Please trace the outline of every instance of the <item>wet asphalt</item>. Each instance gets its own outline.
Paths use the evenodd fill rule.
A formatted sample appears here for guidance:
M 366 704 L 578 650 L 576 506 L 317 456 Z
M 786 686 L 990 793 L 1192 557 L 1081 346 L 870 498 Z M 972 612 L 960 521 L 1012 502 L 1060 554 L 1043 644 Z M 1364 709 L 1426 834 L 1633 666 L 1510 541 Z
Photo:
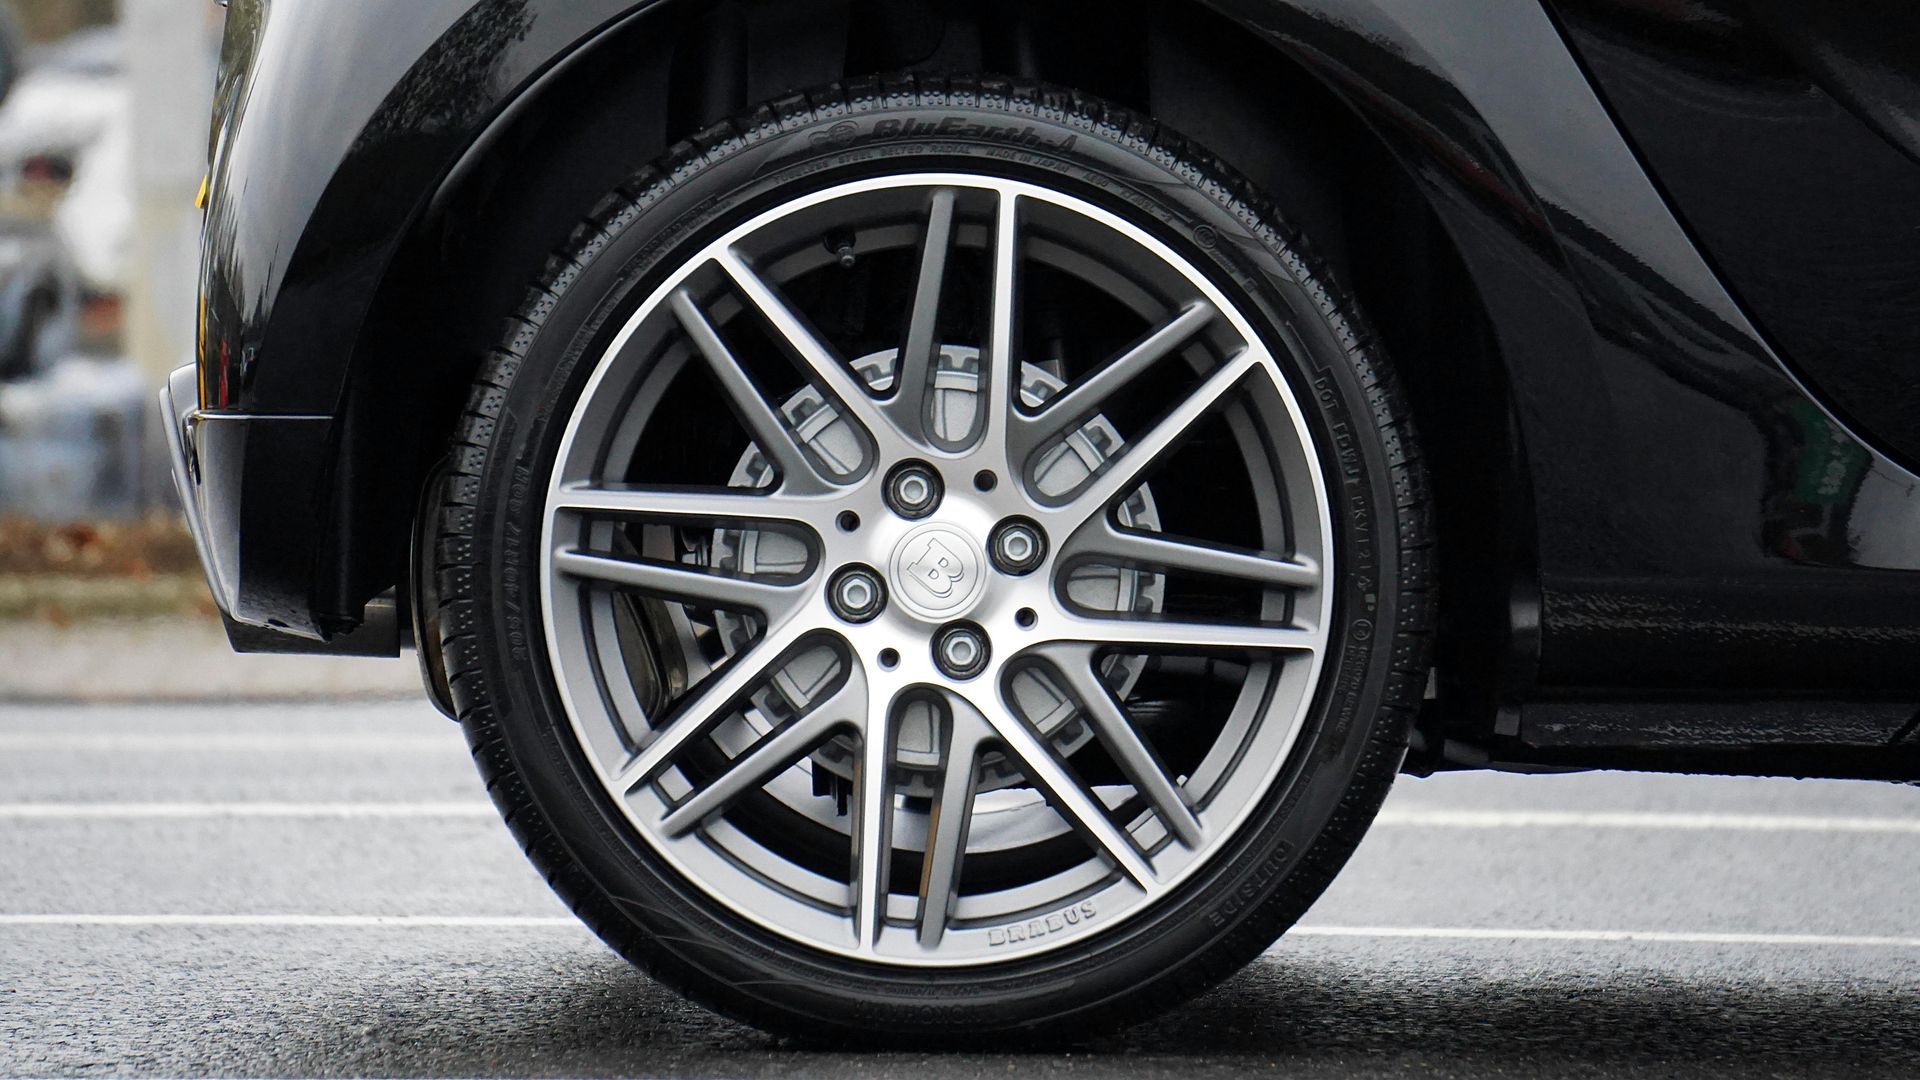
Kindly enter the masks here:
M 1122 1035 L 1015 1052 L 859 1053 L 781 1042 L 697 1009 L 639 975 L 566 917 L 486 806 L 457 731 L 422 704 L 125 707 L 0 705 L 0 1075 L 504 1076 L 525 1075 L 969 1077 L 1008 1076 L 1920 1076 L 1920 788 L 1831 782 L 1588 774 L 1551 777 L 1460 775 L 1404 781 L 1351 865 L 1302 925 L 1248 969 L 1192 1004 Z

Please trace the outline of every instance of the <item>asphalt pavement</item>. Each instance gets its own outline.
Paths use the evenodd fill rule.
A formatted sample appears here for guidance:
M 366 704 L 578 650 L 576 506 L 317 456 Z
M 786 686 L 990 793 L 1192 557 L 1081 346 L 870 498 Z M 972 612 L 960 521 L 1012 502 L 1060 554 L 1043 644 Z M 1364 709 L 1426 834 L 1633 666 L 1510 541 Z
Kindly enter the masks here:
M 523 859 L 485 801 L 456 729 L 423 704 L 344 703 L 294 705 L 0 706 L 0 1075 L 541 1075 L 941 1077 L 1284 1074 L 1290 1076 L 1920 1076 L 1920 788 L 1829 782 L 1588 774 L 1550 777 L 1463 775 L 1402 781 L 1374 833 L 1301 927 L 1241 974 L 1187 1007 L 1121 1035 L 1021 1052 L 985 1045 L 976 1053 L 849 1053 L 781 1042 L 703 1012 L 648 981 L 574 924 Z

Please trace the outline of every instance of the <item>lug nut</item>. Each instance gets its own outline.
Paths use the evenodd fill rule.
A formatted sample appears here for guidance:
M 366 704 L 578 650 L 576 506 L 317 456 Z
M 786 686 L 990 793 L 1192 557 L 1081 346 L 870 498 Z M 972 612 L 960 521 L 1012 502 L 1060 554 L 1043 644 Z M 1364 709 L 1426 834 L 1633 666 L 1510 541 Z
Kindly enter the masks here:
M 839 571 L 829 585 L 829 602 L 836 615 L 848 622 L 865 623 L 878 615 L 885 602 L 884 586 L 876 572 L 864 566 L 850 566 Z
M 990 537 L 990 554 L 995 567 L 1004 573 L 1012 575 L 1025 575 L 1038 568 L 1046 554 L 1045 538 L 1037 525 L 1024 519 L 1015 518 L 1001 523 Z
M 938 505 L 942 492 L 940 479 L 929 466 L 915 462 L 909 462 L 895 468 L 888 477 L 885 494 L 889 507 L 900 516 L 911 519 L 921 518 L 931 513 Z
M 934 639 L 934 659 L 940 670 L 951 679 L 967 679 L 977 676 L 985 669 L 989 654 L 988 642 L 983 632 L 973 625 L 962 623 L 944 628 Z

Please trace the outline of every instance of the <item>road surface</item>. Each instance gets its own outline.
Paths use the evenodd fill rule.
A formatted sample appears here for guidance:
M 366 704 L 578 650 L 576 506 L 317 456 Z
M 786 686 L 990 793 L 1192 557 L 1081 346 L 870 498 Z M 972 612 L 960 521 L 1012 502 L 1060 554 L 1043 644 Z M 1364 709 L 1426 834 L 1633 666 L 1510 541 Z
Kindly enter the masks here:
M 1300 928 L 1242 974 L 1186 1008 L 1122 1035 L 1017 1054 L 992 1045 L 971 1054 L 849 1053 L 783 1043 L 703 1012 L 648 982 L 573 923 L 524 861 L 485 802 L 456 729 L 422 704 L 0 707 L 0 1075 L 523 1075 L 999 1077 L 1014 1075 L 1202 1077 L 1257 1072 L 1295 1076 L 1912 1076 L 1920 1072 L 1920 788 L 1869 784 L 1592 774 L 1555 777 L 1465 775 L 1403 781 L 1357 857 Z

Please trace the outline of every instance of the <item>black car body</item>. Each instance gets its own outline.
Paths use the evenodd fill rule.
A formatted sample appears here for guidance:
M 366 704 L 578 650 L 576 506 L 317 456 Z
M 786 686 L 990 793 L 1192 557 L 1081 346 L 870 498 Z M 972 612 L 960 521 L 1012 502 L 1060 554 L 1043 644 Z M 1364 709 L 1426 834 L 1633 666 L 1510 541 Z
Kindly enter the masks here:
M 394 655 L 415 643 L 430 697 L 462 726 L 489 790 L 532 862 L 601 938 L 660 980 L 746 1021 L 800 1036 L 955 1041 L 1116 1025 L 1195 994 L 1261 953 L 1326 889 L 1401 771 L 1620 768 L 1920 781 L 1920 192 L 1920 8 L 1868 1 L 1809 9 L 1780 0 L 993 0 L 232 0 L 213 127 L 197 360 L 162 392 L 182 498 L 237 649 Z
M 636 0 L 329 0 L 325 5 L 234 0 L 213 137 L 198 372 L 175 380 L 171 408 L 184 423 L 187 494 L 236 643 L 258 648 L 393 651 L 402 633 L 383 594 L 409 595 L 414 509 L 493 322 L 571 221 L 507 211 L 528 190 L 592 193 L 618 180 L 592 148 L 610 138 L 659 147 L 767 94 L 863 72 L 969 64 L 1072 83 L 1136 106 L 1216 147 L 1256 180 L 1304 187 L 1334 259 L 1415 370 L 1421 421 L 1436 439 L 1444 609 L 1435 685 L 1412 765 L 1606 765 L 1920 778 L 1920 231 L 1920 13 L 1901 3 L 1802 6 L 1769 0 L 1245 0 L 1108 8 L 842 0 L 704 5 Z M 1338 121 L 1304 124 L 1281 104 L 1305 99 L 1337 105 Z

